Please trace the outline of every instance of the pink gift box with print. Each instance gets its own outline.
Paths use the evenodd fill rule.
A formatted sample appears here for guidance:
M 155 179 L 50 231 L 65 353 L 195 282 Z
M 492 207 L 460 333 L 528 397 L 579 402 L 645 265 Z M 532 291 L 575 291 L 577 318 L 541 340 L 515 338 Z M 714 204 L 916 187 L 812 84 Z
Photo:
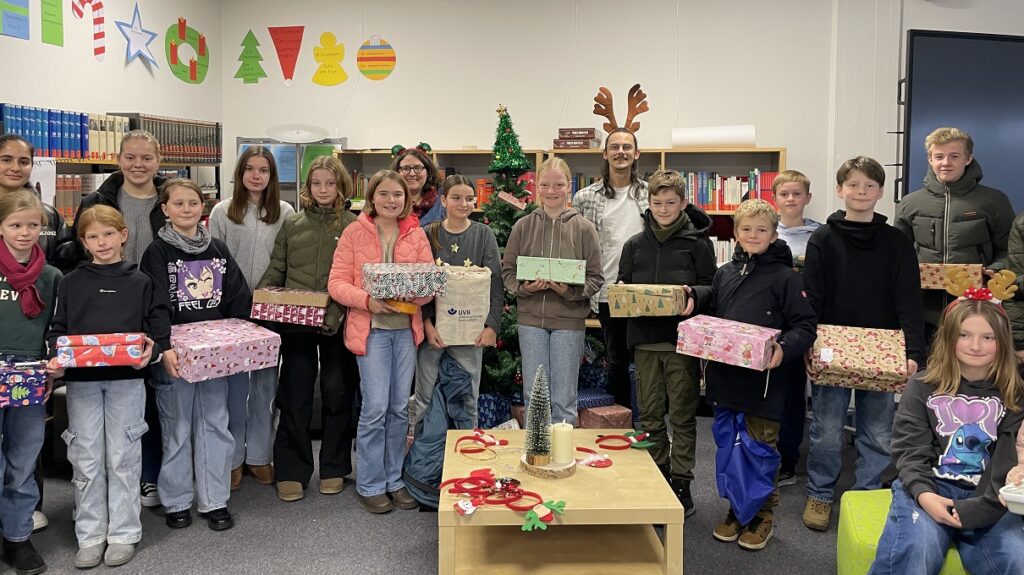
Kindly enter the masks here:
M 194 383 L 225 376 L 277 366 L 281 340 L 279 334 L 241 319 L 225 319 L 177 325 L 172 326 L 171 343 L 178 357 L 178 370 L 181 378 Z
M 46 381 L 45 362 L 30 362 L 21 364 L 0 363 L 0 408 L 36 405 L 44 402 L 46 390 Z
M 308 290 L 300 290 L 276 287 L 258 289 L 254 291 L 251 318 L 256 319 L 285 323 L 319 327 L 323 327 L 326 308 L 330 301 L 328 293 Z
M 704 315 L 699 315 L 678 323 L 677 353 L 678 353 L 757 370 L 764 371 L 770 362 L 772 354 L 772 343 L 780 333 L 780 330 Z

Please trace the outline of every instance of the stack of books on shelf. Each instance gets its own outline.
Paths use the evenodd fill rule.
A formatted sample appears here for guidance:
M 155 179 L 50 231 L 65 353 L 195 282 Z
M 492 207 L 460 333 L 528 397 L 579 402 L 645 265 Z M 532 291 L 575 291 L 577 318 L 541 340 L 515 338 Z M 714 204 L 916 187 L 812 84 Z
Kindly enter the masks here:
M 221 123 L 166 117 L 137 113 L 115 112 L 113 116 L 127 119 L 130 130 L 140 129 L 148 131 L 154 135 L 160 143 L 164 161 L 189 164 L 213 164 L 221 162 Z
M 710 239 L 715 249 L 716 261 L 719 267 L 731 261 L 735 245 L 735 240 L 731 239 L 721 240 L 714 236 L 711 236 Z
M 0 107 L 0 133 L 12 133 L 23 137 L 34 147 L 36 156 L 60 159 L 90 159 L 90 148 L 100 143 L 90 141 L 95 135 L 90 134 L 90 114 L 62 110 L 3 103 Z
M 747 199 L 763 199 L 775 205 L 771 189 L 771 185 L 778 173 L 773 171 L 762 171 L 754 168 L 745 176 L 727 176 L 711 171 L 691 171 L 679 170 L 685 180 L 690 201 L 705 211 L 735 211 L 741 202 Z
M 596 149 L 601 147 L 601 131 L 596 128 L 558 128 L 558 138 L 553 140 L 553 149 L 557 150 L 574 149 Z

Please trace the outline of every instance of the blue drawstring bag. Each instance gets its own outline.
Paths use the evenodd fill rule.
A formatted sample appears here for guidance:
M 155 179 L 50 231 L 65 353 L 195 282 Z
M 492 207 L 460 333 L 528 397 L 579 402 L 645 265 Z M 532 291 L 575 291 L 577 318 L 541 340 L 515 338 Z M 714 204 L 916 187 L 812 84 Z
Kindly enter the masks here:
M 775 490 L 775 478 L 781 457 L 774 448 L 749 436 L 743 414 L 729 409 L 715 408 L 715 419 L 711 430 L 717 446 L 716 461 L 716 476 L 719 495 L 729 501 L 732 509 L 741 525 L 748 524 Z

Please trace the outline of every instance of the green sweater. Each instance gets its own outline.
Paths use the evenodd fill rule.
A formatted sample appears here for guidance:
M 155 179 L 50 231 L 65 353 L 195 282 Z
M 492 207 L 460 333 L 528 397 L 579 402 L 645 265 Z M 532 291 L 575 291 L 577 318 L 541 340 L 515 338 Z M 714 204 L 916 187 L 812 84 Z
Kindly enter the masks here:
M 257 288 L 270 286 L 321 291 L 326 292 L 328 280 L 337 243 L 345 227 L 356 219 L 355 215 L 345 209 L 339 216 L 337 209 L 314 207 L 287 216 L 277 236 L 268 267 L 258 283 Z M 335 301 L 331 299 L 325 318 L 324 332 L 328 334 L 337 333 L 342 317 L 342 307 Z M 288 325 L 287 329 L 301 329 L 301 326 Z
M 27 356 L 33 359 L 42 359 L 47 355 L 46 334 L 54 314 L 57 289 L 63 276 L 57 268 L 46 264 L 35 284 L 45 305 L 43 312 L 35 318 L 28 319 L 21 310 L 18 294 L 7 282 L 5 277 L 0 276 L 0 319 L 0 355 L 10 355 Z

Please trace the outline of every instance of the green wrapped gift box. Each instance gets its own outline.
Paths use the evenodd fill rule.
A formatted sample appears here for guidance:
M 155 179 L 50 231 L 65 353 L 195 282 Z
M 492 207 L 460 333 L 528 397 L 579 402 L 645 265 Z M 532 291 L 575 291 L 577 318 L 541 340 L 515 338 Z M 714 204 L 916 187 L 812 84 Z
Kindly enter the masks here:
M 544 279 L 575 285 L 584 285 L 586 274 L 586 260 L 546 258 L 519 256 L 517 260 L 517 280 L 530 281 Z

